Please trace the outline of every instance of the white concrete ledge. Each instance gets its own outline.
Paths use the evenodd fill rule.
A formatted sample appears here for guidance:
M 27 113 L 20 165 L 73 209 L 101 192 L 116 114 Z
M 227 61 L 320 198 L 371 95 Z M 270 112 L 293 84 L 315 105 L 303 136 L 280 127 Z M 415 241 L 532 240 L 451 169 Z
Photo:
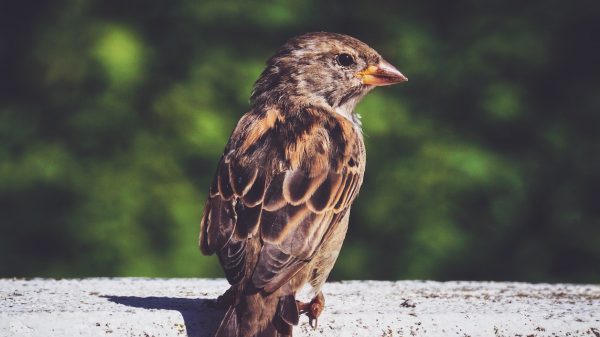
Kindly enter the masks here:
M 600 337 L 600 286 L 590 285 L 458 282 L 405 282 L 353 281 L 338 283 L 330 283 L 325 286 L 326 306 L 316 331 L 309 328 L 306 316 L 295 330 L 295 336 L 372 336 L 376 337 L 425 336 L 495 337 L 506 336 L 538 337 L 547 336 L 573 336 Z M 18 280 L 0 279 L 0 336 L 178 336 L 211 337 L 224 312 L 211 307 L 210 302 L 228 288 L 225 280 L 187 279 L 156 279 L 118 278 L 114 279 L 53 280 Z

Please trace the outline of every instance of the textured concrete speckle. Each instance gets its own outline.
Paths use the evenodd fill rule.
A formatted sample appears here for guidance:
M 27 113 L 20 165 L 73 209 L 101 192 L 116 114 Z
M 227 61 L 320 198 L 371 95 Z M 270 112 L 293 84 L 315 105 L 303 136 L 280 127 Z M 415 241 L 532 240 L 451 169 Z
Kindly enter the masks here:
M 441 336 L 485 336 L 498 337 L 519 336 L 528 337 L 573 336 L 600 337 L 600 286 L 588 285 L 463 282 L 404 281 L 398 282 L 364 281 L 339 282 L 325 285 L 326 308 L 315 331 L 308 326 L 307 318 L 303 316 L 299 327 L 295 327 L 295 336 L 371 336 L 378 337 Z M 142 336 L 173 336 L 206 337 L 212 336 L 224 312 L 211 306 L 212 300 L 227 289 L 225 280 L 183 279 L 98 278 L 77 280 L 35 280 L 0 279 L 0 336 Z

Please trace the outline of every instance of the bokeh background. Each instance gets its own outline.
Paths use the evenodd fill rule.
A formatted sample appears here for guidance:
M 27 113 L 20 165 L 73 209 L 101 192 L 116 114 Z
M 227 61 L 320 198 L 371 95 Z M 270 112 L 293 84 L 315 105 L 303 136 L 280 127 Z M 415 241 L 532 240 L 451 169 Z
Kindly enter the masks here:
M 349 234 L 331 279 L 448 279 L 600 282 L 600 9 L 598 0 L 398 1 L 338 1 L 60 0 L 2 2 L 0 13 L 0 277 L 160 276 L 165 277 L 222 277 L 216 257 L 201 257 L 197 245 L 199 220 L 212 173 L 233 126 L 248 106 L 248 97 L 266 59 L 289 37 L 310 31 L 325 30 L 354 35 L 374 47 L 411 79 L 409 83 L 375 90 L 357 107 L 363 118 L 368 154 L 367 173 L 362 191 L 354 206 Z

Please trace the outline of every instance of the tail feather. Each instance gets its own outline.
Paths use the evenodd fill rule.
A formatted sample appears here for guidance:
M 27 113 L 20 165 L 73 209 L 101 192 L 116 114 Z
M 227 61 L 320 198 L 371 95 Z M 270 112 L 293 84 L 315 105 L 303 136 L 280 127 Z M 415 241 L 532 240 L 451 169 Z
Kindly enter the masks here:
M 238 326 L 237 317 L 235 310 L 235 306 L 230 306 L 225 315 L 216 333 L 215 332 L 215 337 L 237 337 Z
M 236 304 L 229 307 L 214 337 L 292 337 L 292 326 L 298 324 L 299 318 L 299 314 L 294 295 L 287 295 L 278 297 L 274 294 L 266 295 L 259 293 L 249 295 L 242 295 L 243 298 Z

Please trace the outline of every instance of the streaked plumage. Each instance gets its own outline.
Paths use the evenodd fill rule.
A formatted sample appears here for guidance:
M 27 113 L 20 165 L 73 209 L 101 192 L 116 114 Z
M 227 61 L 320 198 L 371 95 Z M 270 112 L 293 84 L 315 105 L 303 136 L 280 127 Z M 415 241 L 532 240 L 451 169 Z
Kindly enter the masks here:
M 200 247 L 204 254 L 216 253 L 231 285 L 229 308 L 216 336 L 291 336 L 292 326 L 298 324 L 299 314 L 294 294 L 308 282 L 318 295 L 338 255 L 347 229 L 350 208 L 361 186 L 365 167 L 365 150 L 358 118 L 352 113 L 356 104 L 373 86 L 402 82 L 407 79 L 364 43 L 344 35 L 329 33 L 311 33 L 290 40 L 269 61 L 252 94 L 252 109 L 241 118 L 232 134 L 217 168 L 201 222 Z

